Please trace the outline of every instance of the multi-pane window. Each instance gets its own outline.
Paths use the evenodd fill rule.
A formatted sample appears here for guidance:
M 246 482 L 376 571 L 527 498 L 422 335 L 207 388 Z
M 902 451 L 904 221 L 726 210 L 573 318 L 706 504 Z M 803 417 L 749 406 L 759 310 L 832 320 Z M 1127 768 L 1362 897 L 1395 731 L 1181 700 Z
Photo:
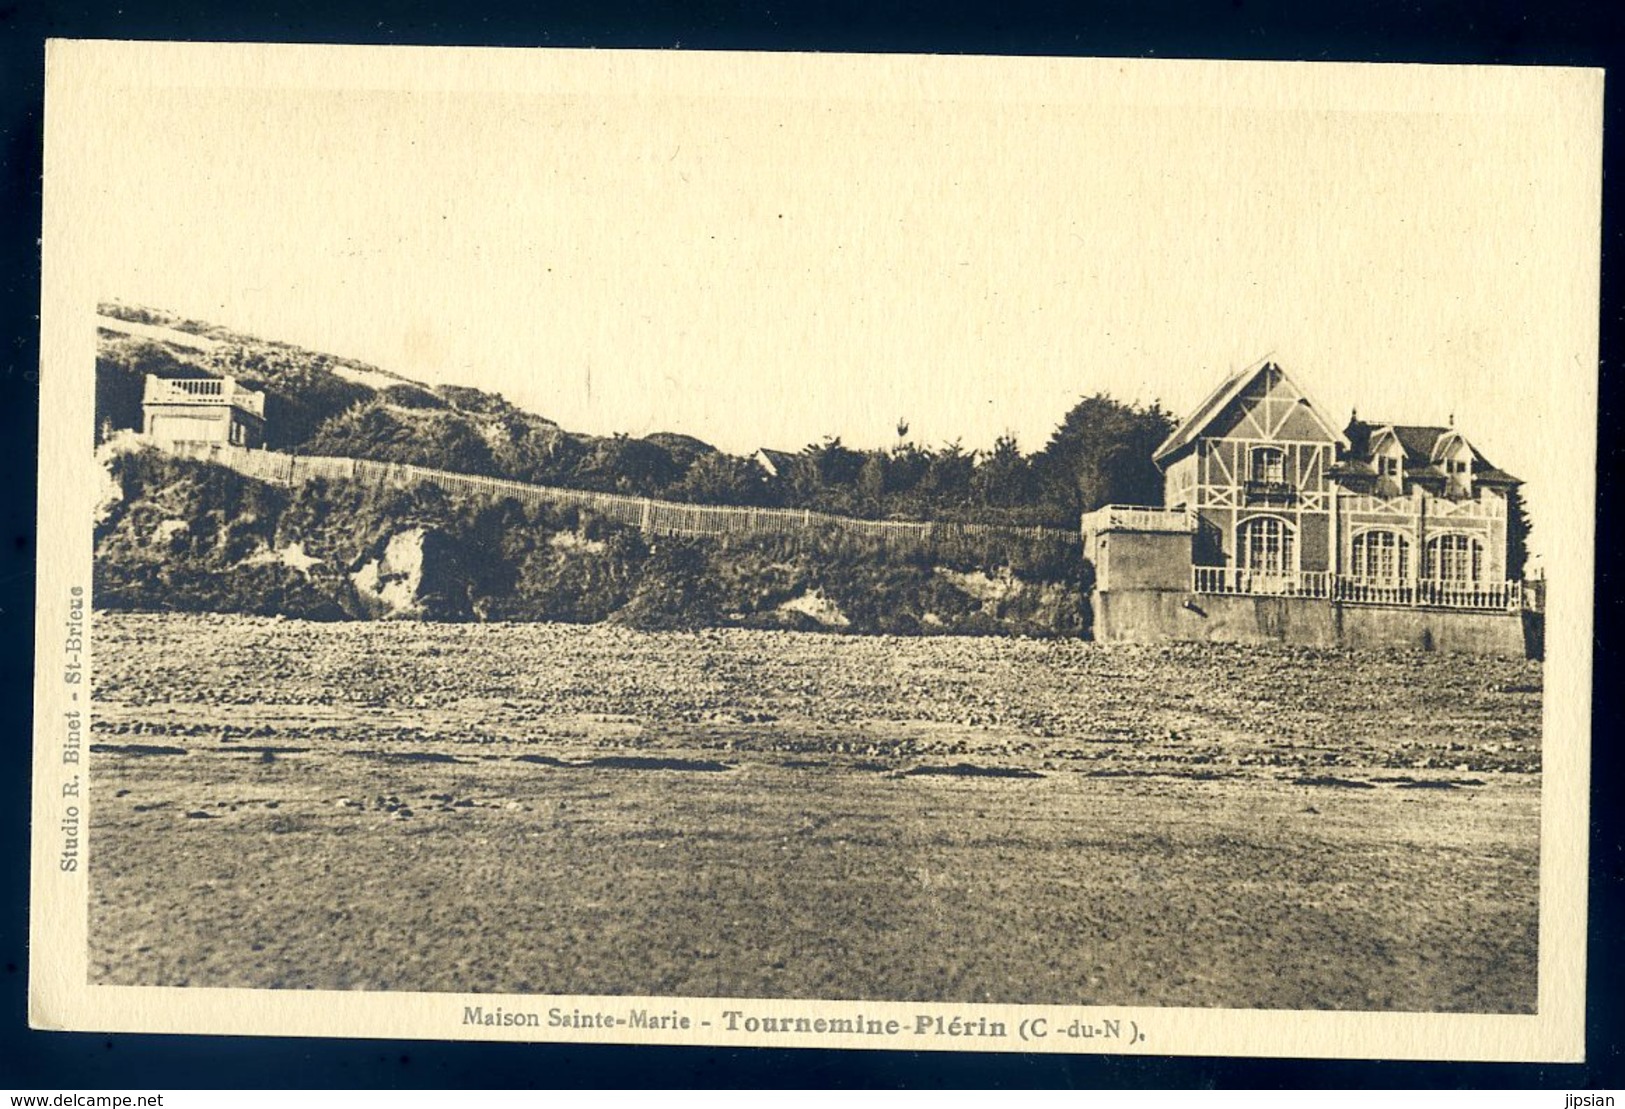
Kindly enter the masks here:
M 1409 575 L 1409 542 L 1403 535 L 1387 530 L 1374 530 L 1358 533 L 1353 539 L 1351 572 L 1354 576 L 1388 582 L 1404 582 Z
M 1295 570 L 1294 535 L 1289 525 L 1277 517 L 1256 517 L 1243 523 L 1240 530 L 1239 552 L 1243 568 L 1270 573 L 1283 573 Z
M 1424 575 L 1427 579 L 1447 582 L 1476 583 L 1482 578 L 1483 545 L 1476 539 L 1463 534 L 1446 534 L 1430 540 L 1425 548 Z
M 1400 473 L 1400 459 L 1396 456 L 1381 456 L 1378 461 L 1379 473 L 1385 477 L 1398 477 Z
M 1251 476 L 1253 481 L 1274 484 L 1283 484 L 1285 479 L 1284 450 L 1276 447 L 1257 447 L 1251 451 Z

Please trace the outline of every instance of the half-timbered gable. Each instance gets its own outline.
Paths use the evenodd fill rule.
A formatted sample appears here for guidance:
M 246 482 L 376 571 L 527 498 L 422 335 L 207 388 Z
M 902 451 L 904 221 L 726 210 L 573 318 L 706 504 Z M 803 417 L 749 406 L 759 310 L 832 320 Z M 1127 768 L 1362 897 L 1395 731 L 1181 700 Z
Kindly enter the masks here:
M 1221 385 L 1162 445 L 1154 456 L 1165 472 L 1165 504 L 1192 509 L 1198 521 L 1198 539 L 1206 560 L 1218 565 L 1286 573 L 1329 570 L 1330 470 L 1347 441 L 1291 376 L 1277 365 L 1266 362 L 1238 373 Z

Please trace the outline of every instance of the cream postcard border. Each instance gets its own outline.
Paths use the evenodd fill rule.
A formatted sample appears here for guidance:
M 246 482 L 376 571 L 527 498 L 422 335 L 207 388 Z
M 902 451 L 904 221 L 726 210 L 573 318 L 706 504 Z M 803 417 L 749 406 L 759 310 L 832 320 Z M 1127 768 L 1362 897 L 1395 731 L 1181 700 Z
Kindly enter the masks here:
M 726 54 L 52 41 L 47 50 L 43 243 L 40 487 L 29 1020 L 38 1028 L 107 1031 L 636 1043 L 1523 1061 L 1573 1061 L 1583 1058 L 1595 461 L 1602 73 L 1590 70 L 1239 62 Z M 88 286 L 79 260 L 97 249 L 95 180 L 79 171 L 79 106 L 126 88 L 162 86 L 592 91 L 607 86 L 675 96 L 698 90 L 773 97 L 777 88 L 819 87 L 843 97 L 857 84 L 877 99 L 909 96 L 923 77 L 955 99 L 997 86 L 1005 97 L 1042 97 L 1105 69 L 1120 79 L 1088 84 L 1090 95 L 1123 105 L 1201 101 L 1223 105 L 1461 112 L 1515 97 L 1541 125 L 1565 129 L 1585 198 L 1559 222 L 1574 238 L 1572 349 L 1534 372 L 1551 373 L 1568 415 L 1546 445 L 1550 470 L 1571 476 L 1560 499 L 1540 521 L 1550 581 L 1543 737 L 1538 1012 L 1532 1016 L 878 1003 L 690 998 L 609 998 L 112 987 L 87 985 L 88 719 L 95 636 L 89 607 L 92 509 L 98 493 L 92 452 L 95 304 L 109 292 Z M 748 1017 L 852 1018 L 899 1021 L 897 1035 L 774 1034 L 745 1031 Z M 688 1019 L 685 1028 L 547 1027 L 553 1010 L 626 1018 L 633 1010 Z M 537 1016 L 541 1027 L 465 1024 L 466 1006 Z M 1004 1022 L 1005 1039 L 952 1035 L 956 1018 L 962 1030 L 983 1020 Z M 68 836 L 79 839 L 79 870 L 58 869 Z M 1074 1022 L 1117 1031 L 1085 1040 L 1065 1034 Z

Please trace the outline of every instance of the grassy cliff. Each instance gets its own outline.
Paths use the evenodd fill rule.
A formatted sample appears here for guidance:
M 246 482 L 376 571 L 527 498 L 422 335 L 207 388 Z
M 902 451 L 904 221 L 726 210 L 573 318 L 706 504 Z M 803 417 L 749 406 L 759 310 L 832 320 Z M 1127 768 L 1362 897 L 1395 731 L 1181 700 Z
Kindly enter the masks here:
M 1075 556 L 1007 558 L 990 565 L 901 552 L 845 534 L 816 532 L 798 539 L 654 540 L 578 508 L 526 507 L 515 501 L 456 497 L 428 484 L 398 490 L 321 480 L 290 490 L 269 486 L 223 468 L 140 449 L 111 453 L 108 496 L 96 531 L 95 601 L 106 609 L 236 612 L 327 620 L 399 617 L 445 620 L 612 622 L 647 628 L 742 625 L 836 630 L 859 633 L 1076 635 L 1086 630 L 1086 572 Z
M 832 435 L 793 451 L 779 451 L 771 469 L 681 433 L 595 436 L 569 431 L 492 393 L 455 385 L 428 386 L 371 365 L 146 309 L 103 303 L 97 362 L 97 441 L 140 425 L 143 376 L 182 377 L 228 374 L 266 395 L 267 446 L 297 453 L 370 459 L 577 489 L 637 495 L 701 504 L 782 506 L 856 517 L 1075 528 L 1079 514 L 1107 503 L 1160 504 L 1163 483 L 1151 455 L 1173 426 L 1159 406 L 1126 405 L 1104 395 L 1080 398 L 1039 451 L 1024 454 L 1009 434 L 986 449 L 965 449 L 957 441 L 933 447 L 906 440 L 907 421 L 898 422 L 899 441 L 890 448 L 854 449 Z
M 546 417 L 522 410 L 496 394 L 458 385 L 429 386 L 371 365 L 142 308 L 103 303 L 99 309 L 104 325 L 98 333 L 96 420 L 98 442 L 141 425 L 141 394 L 146 374 L 169 378 L 229 375 L 266 395 L 266 446 L 278 450 L 369 459 L 600 491 L 653 495 L 681 489 L 696 461 L 719 454 L 709 445 L 686 436 L 659 433 L 642 439 L 620 436 L 602 437 L 568 432 Z M 733 483 L 744 493 L 730 498 L 749 504 L 764 491 L 761 473 L 741 459 L 734 459 Z M 139 326 L 137 334 L 120 331 L 118 321 Z M 718 469 L 714 463 L 702 467 L 698 479 Z

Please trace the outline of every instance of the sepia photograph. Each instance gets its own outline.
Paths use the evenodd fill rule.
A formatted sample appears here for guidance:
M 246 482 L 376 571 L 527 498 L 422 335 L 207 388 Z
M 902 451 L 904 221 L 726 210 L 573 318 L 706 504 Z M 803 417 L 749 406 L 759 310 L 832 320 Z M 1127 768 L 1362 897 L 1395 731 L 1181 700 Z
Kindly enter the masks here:
M 34 923 L 54 962 L 33 976 L 35 1024 L 80 1028 L 995 1050 L 1575 1058 L 1580 1051 L 1596 419 L 1601 77 L 1596 71 L 1310 64 L 54 42 L 47 63 L 41 565 Z

